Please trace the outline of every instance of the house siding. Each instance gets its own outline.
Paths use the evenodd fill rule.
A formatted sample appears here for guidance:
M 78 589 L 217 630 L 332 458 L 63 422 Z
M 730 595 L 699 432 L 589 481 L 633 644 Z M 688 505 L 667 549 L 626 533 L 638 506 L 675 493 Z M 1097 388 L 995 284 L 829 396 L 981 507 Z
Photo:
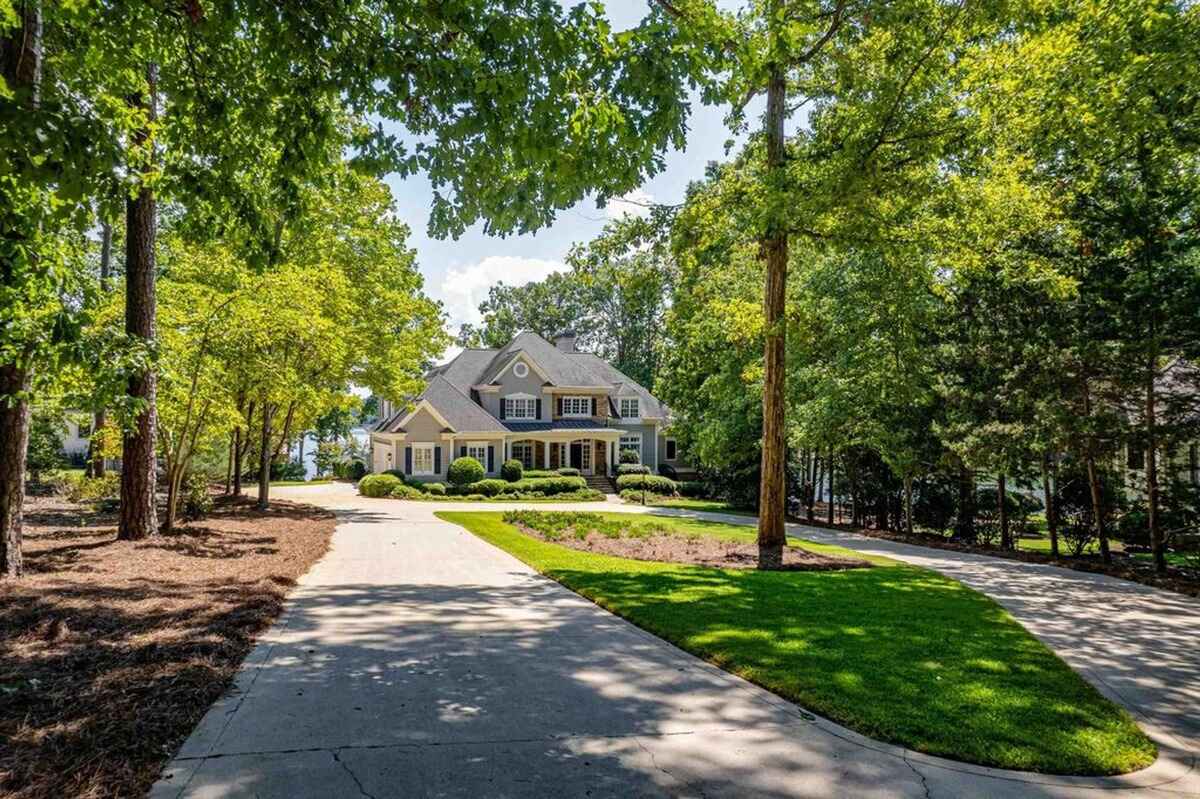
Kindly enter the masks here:
M 430 444 L 442 448 L 439 471 L 432 475 L 412 475 L 426 481 L 437 481 L 444 480 L 452 457 L 449 442 L 442 439 L 443 426 L 426 410 L 421 409 L 409 421 L 405 428 L 405 436 L 397 442 L 394 460 L 395 468 L 403 469 L 405 465 L 404 448 L 417 444 Z
M 542 399 L 542 404 L 540 420 L 545 421 L 550 419 L 550 409 L 544 389 L 544 382 L 532 367 L 525 378 L 517 378 L 510 368 L 502 375 L 499 391 L 481 393 L 480 398 L 483 408 L 496 418 L 500 418 L 500 403 L 503 397 L 512 394 L 525 394 Z
M 659 460 L 659 443 L 655 425 L 651 423 L 645 424 L 633 424 L 617 423 L 612 425 L 616 429 L 623 430 L 622 434 L 629 433 L 640 433 L 642 438 L 642 463 L 657 471 Z M 613 459 L 619 463 L 619 455 Z

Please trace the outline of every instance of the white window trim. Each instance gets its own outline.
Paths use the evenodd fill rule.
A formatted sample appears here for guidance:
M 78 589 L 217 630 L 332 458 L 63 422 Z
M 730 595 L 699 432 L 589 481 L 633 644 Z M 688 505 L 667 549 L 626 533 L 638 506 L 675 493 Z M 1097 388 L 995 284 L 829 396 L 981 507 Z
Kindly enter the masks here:
M 664 460 L 667 462 L 675 462 L 678 457 L 678 445 L 676 437 L 664 437 Z M 672 443 L 675 445 L 675 457 L 669 457 Z
M 584 395 L 562 395 L 563 417 L 586 418 L 591 417 L 592 397 Z M 568 411 L 568 403 L 573 401 L 582 401 L 584 407 L 583 411 Z
M 517 456 L 516 451 L 519 446 L 523 452 L 527 450 L 529 454 L 529 465 L 524 468 L 534 469 L 536 465 L 536 449 L 532 440 L 527 439 L 514 442 L 510 445 L 510 457 L 520 461 L 524 464 L 524 458 Z
M 418 444 L 412 444 L 412 474 L 415 476 L 431 476 L 437 474 L 435 470 L 434 451 L 434 444 L 428 443 L 422 443 Z M 428 470 L 422 470 L 418 465 L 418 452 L 428 452 Z
M 634 432 L 630 433 L 623 433 L 617 443 L 617 461 L 619 466 L 620 462 L 620 452 L 628 447 L 623 446 L 626 439 L 637 439 L 638 464 L 642 464 L 643 458 L 643 438 L 641 432 Z
M 513 372 L 516 377 L 520 378 L 524 378 L 528 376 L 529 372 L 528 364 L 523 361 L 518 361 L 513 364 Z
M 473 441 L 465 443 L 468 458 L 469 457 L 475 457 L 487 470 L 487 451 L 488 443 L 484 441 Z
M 640 397 L 634 396 L 625 396 L 617 398 L 617 409 L 621 419 L 626 420 L 641 420 L 641 408 Z M 637 410 L 637 414 L 633 416 L 625 416 L 623 406 L 626 401 L 631 401 L 636 403 Z
M 504 404 L 505 420 L 525 420 L 532 421 L 537 420 L 537 409 L 536 398 L 528 394 L 519 393 L 506 395 L 500 400 Z M 510 400 L 527 401 L 528 405 L 529 415 L 514 415 L 512 411 L 512 407 L 508 404 Z

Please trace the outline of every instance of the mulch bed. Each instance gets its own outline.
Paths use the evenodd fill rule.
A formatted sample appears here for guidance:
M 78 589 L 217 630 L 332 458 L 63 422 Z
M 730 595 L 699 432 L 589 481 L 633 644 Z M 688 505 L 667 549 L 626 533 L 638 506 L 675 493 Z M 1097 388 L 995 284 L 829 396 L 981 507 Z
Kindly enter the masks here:
M 696 565 L 719 568 L 742 569 L 754 569 L 758 567 L 758 548 L 756 544 L 727 541 L 708 536 L 688 536 L 665 534 L 615 538 L 594 532 L 581 539 L 572 535 L 549 539 L 536 530 L 522 525 L 515 525 L 526 535 L 573 549 L 638 560 Z M 820 554 L 794 546 L 785 546 L 784 550 L 783 571 L 827 571 L 871 567 L 868 561 Z
M 964 552 L 1033 563 L 1045 564 L 1085 572 L 1103 574 L 1194 597 L 1200 597 L 1200 575 L 1174 567 L 1169 567 L 1166 576 L 1155 573 L 1152 563 L 1133 559 L 1124 553 L 1112 552 L 1113 562 L 1107 565 L 1098 554 L 1055 558 L 1047 553 L 1024 550 L 1006 550 L 990 546 L 969 543 L 936 535 L 915 533 L 911 536 L 901 532 L 856 527 L 837 524 L 831 525 L 823 521 L 792 517 L 793 522 L 814 527 L 846 531 L 869 537 L 926 547 Z
M 70 797 L 127 797 L 145 795 L 165 764 L 209 707 L 227 688 L 254 640 L 280 613 L 286 592 L 326 551 L 336 522 L 329 511 L 277 500 L 269 512 L 256 512 L 250 499 L 219 502 L 209 518 L 182 526 L 178 531 L 138 542 L 116 541 L 116 517 L 48 496 L 28 502 L 24 543 L 26 575 L 16 583 L 0 583 L 0 739 L 0 795 L 22 799 Z

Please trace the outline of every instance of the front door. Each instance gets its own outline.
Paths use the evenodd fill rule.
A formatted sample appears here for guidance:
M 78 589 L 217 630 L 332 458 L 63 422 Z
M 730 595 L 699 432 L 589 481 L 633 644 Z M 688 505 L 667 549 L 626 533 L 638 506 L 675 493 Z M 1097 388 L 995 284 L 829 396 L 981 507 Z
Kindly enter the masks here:
M 575 441 L 570 444 L 569 450 L 570 452 L 570 466 L 580 470 L 581 474 L 588 475 L 592 474 L 592 441 Z

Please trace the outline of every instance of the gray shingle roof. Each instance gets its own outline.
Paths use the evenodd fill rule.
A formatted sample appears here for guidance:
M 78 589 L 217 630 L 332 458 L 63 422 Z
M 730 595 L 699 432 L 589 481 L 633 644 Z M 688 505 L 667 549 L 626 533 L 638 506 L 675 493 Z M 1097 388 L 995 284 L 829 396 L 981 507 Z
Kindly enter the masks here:
M 566 353 L 534 332 L 522 332 L 502 349 L 466 349 L 448 363 L 434 368 L 426 375 L 428 382 L 424 392 L 412 399 L 409 408 L 424 399 L 429 401 L 455 430 L 478 432 L 529 432 L 556 429 L 593 429 L 605 426 L 588 420 L 561 420 L 557 422 L 502 422 L 483 409 L 472 386 L 493 382 L 501 370 L 520 352 L 524 352 L 549 378 L 553 385 L 603 388 L 618 396 L 637 395 L 641 400 L 642 417 L 665 418 L 668 411 L 648 390 L 593 353 Z M 393 433 L 409 411 L 401 410 L 379 423 L 374 430 Z

